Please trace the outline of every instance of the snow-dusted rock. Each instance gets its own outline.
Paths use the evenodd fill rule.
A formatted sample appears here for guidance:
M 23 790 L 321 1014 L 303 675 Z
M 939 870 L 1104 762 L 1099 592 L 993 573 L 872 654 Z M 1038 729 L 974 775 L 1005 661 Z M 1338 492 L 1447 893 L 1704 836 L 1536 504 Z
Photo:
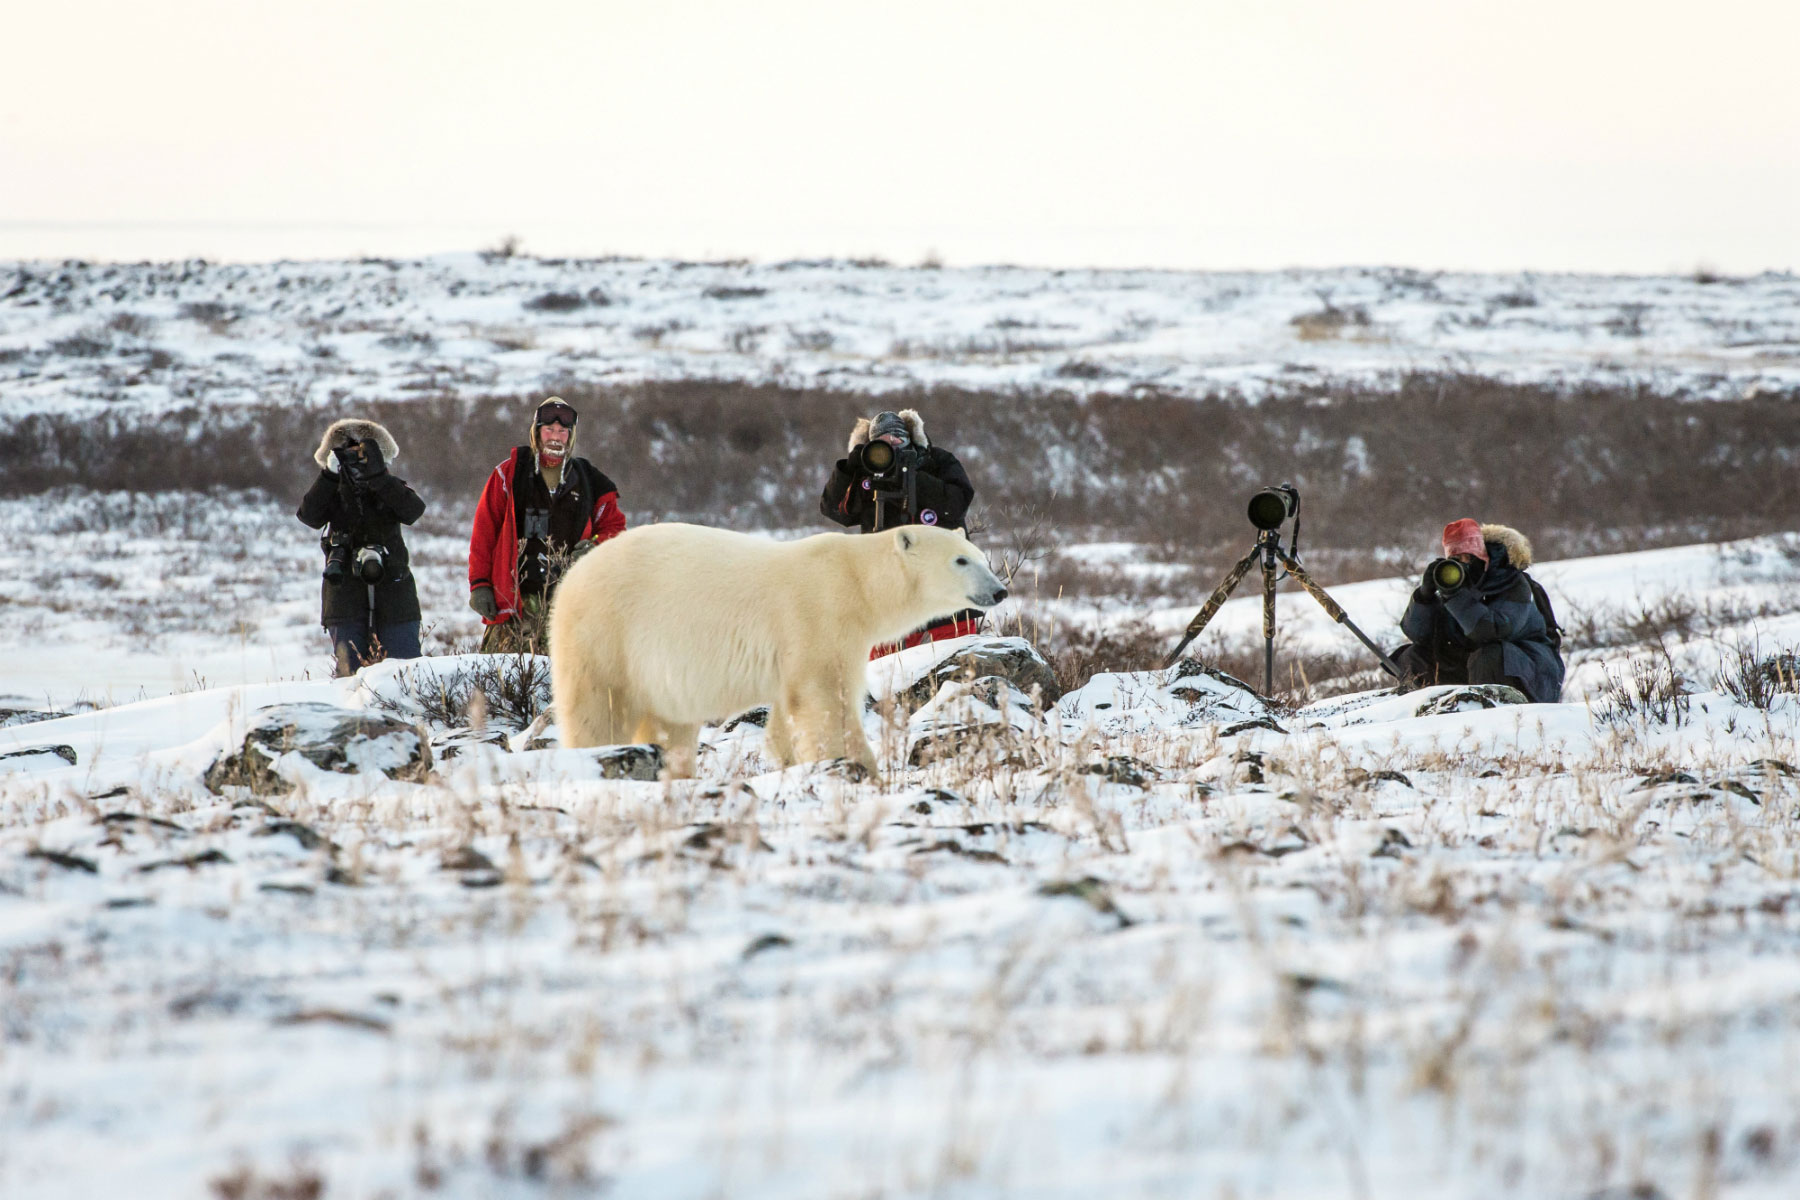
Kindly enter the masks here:
M 77 764 L 77 754 L 73 747 L 63 744 L 44 744 L 0 752 L 0 772 L 25 771 L 45 769 L 58 769 Z
M 511 751 L 510 738 L 505 730 L 493 727 L 483 729 L 463 728 L 432 737 L 430 744 L 433 755 L 439 761 L 446 761 L 458 756 L 468 749 L 483 746 L 492 746 L 504 751 Z
M 632 780 L 654 782 L 659 778 L 664 762 L 661 748 L 655 745 L 634 745 L 601 746 L 588 752 L 600 766 L 600 778 L 612 780 Z
M 915 766 L 971 755 L 986 756 L 997 762 L 1021 765 L 1037 757 L 1035 746 L 1045 729 L 1032 698 L 1006 679 L 992 675 L 967 682 L 953 680 L 944 684 L 930 702 L 914 714 L 909 724 L 908 763 Z
M 1414 715 L 1420 717 L 1496 708 L 1509 705 L 1521 705 L 1530 703 L 1529 698 L 1519 690 L 1508 685 L 1480 684 L 1430 689 L 1433 694 L 1423 699 L 1415 708 Z
M 1092 728 L 1111 736 L 1165 729 L 1273 720 L 1273 709 L 1247 685 L 1229 675 L 1188 658 L 1163 671 L 1097 674 L 1086 685 L 1061 697 L 1056 711 L 1065 723 Z
M 0 707 L 0 729 L 58 719 L 69 716 L 67 712 L 8 707 Z
M 988 677 L 1004 679 L 1025 697 L 1036 696 L 1042 706 L 1054 704 L 1063 694 L 1050 665 L 1027 639 L 1016 637 L 976 637 L 967 639 L 965 645 L 925 668 L 896 691 L 898 698 L 909 707 L 924 705 L 934 697 L 946 682 L 976 680 Z
M 215 794 L 228 785 L 247 786 L 254 794 L 282 794 L 294 787 L 281 771 L 281 760 L 292 754 L 321 770 L 341 774 L 379 773 L 396 780 L 423 782 L 432 768 L 430 745 L 415 726 L 363 710 L 315 702 L 272 705 L 256 713 L 239 749 L 220 757 L 206 771 L 202 781 Z

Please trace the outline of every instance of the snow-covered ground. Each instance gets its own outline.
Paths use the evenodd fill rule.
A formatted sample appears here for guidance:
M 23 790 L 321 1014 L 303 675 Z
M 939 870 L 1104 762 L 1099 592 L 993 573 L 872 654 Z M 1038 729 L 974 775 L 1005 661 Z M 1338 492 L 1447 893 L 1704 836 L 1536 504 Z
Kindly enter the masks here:
M 903 268 L 835 261 L 756 264 L 490 258 L 469 254 L 408 261 L 140 264 L 0 263 L 0 416 L 51 408 L 319 402 L 447 394 L 529 393 L 568 384 L 700 377 L 879 390 L 912 383 L 1118 391 L 1145 385 L 1185 395 L 1221 391 L 1252 396 L 1337 379 L 1375 379 L 1406 371 L 1448 369 L 1519 381 L 1635 383 L 1670 392 L 1728 398 L 1800 387 L 1800 280 L 1786 273 L 1720 280 L 1695 277 L 1497 276 L 1363 268 L 1252 273 Z
M 1788 1198 L 1800 1193 L 1800 714 L 1791 665 L 1759 704 L 1728 694 L 1739 647 L 1768 656 L 1800 646 L 1796 534 L 1538 566 L 1571 637 L 1566 704 L 1484 708 L 1466 693 L 1359 694 L 1282 712 L 1204 672 L 1101 674 L 1045 712 L 953 686 L 912 716 L 886 702 L 866 717 L 885 776 L 861 782 L 830 766 L 774 770 L 754 722 L 706 730 L 698 781 L 621 780 L 592 753 L 474 731 L 420 701 L 472 671 L 462 515 L 432 512 L 409 536 L 432 657 L 334 681 L 317 621 L 319 550 L 285 505 L 256 494 L 66 492 L 0 500 L 0 1197 L 453 1197 L 1255 1197 Z M 1718 399 L 1800 388 L 1800 280 L 1433 275 L 1387 270 L 1223 274 L 452 258 L 410 262 L 143 265 L 0 264 L 0 415 L 539 391 L 565 383 L 708 377 L 880 390 L 909 383 L 1265 394 L 1293 385 L 1442 368 L 1535 382 L 1627 382 Z M 258 795 L 209 772 L 267 705 L 312 703 L 421 724 L 435 746 L 431 776 L 376 774 L 404 729 L 338 774 L 287 753 L 272 768 L 292 789 Z M 997 622 L 1027 632 L 1045 618 L 1181 630 L 1205 596 L 1023 600 Z M 1304 594 L 1282 592 L 1278 654 L 1359 650 Z M 1412 579 L 1333 585 L 1354 620 L 1389 645 Z M 1183 577 L 1143 547 L 1108 543 L 1060 552 L 1125 575 Z M 1621 708 L 1621 684 L 1660 664 L 1681 674 L 1688 697 Z M 1261 633 L 1252 578 L 1197 648 Z M 885 702 L 954 644 L 885 659 L 871 675 Z M 986 712 L 996 733 L 931 760 L 929 732 Z
M 886 777 L 859 783 L 828 767 L 773 770 L 754 724 L 707 731 L 697 782 L 607 780 L 591 752 L 453 743 L 438 724 L 436 774 L 423 783 L 332 773 L 284 756 L 285 795 L 209 791 L 201 777 L 266 704 L 316 702 L 424 719 L 410 700 L 471 663 L 452 655 L 320 680 L 311 545 L 268 555 L 242 597 L 189 551 L 219 535 L 169 516 L 168 530 L 87 566 L 121 581 L 36 583 L 6 606 L 31 632 L 0 647 L 7 691 L 125 693 L 121 662 L 177 668 L 226 621 L 246 622 L 238 677 L 53 720 L 0 727 L 0 753 L 63 746 L 0 762 L 0 1188 L 5 1197 L 324 1196 L 987 1197 L 1791 1197 L 1800 1185 L 1800 699 L 1787 692 L 1761 710 L 1720 694 L 1702 671 L 1679 722 L 1571 704 L 1480 709 L 1443 691 L 1341 698 L 1282 714 L 1204 674 L 1102 675 L 1040 717 L 1013 711 L 1001 739 L 913 768 L 906 752 L 934 711 L 868 714 Z M 1794 640 L 1788 541 L 1763 540 L 1544 565 L 1542 575 L 1564 606 L 1693 597 L 1780 646 Z M 1370 631 L 1391 634 L 1404 580 L 1333 589 Z M 422 556 L 428 608 L 460 597 L 453 540 Z M 182 615 L 149 644 L 118 621 L 166 592 Z M 874 689 L 886 698 L 954 644 L 883 662 Z M 1284 593 L 1284 638 L 1345 637 Z M 79 527 L 68 496 L 42 546 L 120 535 Z M 230 519 L 272 537 L 285 515 L 245 509 Z M 1256 600 L 1246 597 L 1219 619 L 1254 627 Z M 1591 650 L 1596 670 L 1643 650 Z

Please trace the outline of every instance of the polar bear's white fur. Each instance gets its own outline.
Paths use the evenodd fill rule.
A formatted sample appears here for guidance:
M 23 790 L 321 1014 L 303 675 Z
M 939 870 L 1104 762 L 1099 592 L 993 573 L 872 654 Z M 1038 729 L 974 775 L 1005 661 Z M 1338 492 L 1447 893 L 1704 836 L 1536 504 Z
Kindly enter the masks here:
M 786 543 L 704 526 L 668 523 L 630 529 L 580 558 L 559 585 L 550 617 L 553 697 L 562 743 L 569 748 L 651 740 L 663 744 L 669 776 L 692 775 L 698 726 L 762 704 L 771 708 L 766 745 L 782 764 L 835 757 L 853 758 L 873 773 L 877 763 L 860 725 L 871 648 L 899 637 L 939 615 L 997 604 L 1007 593 L 979 550 L 958 531 L 916 525 L 868 535 L 828 533 Z

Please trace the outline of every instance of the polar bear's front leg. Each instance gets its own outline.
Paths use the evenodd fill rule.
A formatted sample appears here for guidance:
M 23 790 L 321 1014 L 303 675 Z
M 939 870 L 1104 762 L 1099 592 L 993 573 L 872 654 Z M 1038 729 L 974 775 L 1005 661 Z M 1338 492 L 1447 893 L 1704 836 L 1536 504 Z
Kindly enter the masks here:
M 785 699 L 772 705 L 765 732 L 764 747 L 766 753 L 781 767 L 787 767 L 795 762 L 793 746 L 791 706 Z
M 860 718 L 860 690 L 833 684 L 802 690 L 794 694 L 790 706 L 790 761 L 817 761 L 843 758 L 856 761 L 873 775 L 877 772 L 877 761 L 862 729 Z
M 698 727 L 693 725 L 667 725 L 661 741 L 664 751 L 664 769 L 661 776 L 666 779 L 686 779 L 695 777 L 697 771 Z

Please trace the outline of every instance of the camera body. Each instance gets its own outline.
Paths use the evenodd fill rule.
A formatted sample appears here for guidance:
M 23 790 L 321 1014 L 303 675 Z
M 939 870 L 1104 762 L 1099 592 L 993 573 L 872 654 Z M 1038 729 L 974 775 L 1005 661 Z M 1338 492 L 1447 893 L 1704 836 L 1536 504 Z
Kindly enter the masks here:
M 861 487 L 872 494 L 876 516 L 875 529 L 884 528 L 884 504 L 899 503 L 904 524 L 914 521 L 918 513 L 915 466 L 919 455 L 910 447 L 897 448 L 885 440 L 872 439 L 857 448 L 855 459 L 857 468 L 863 476 Z M 935 514 L 925 514 L 926 524 L 935 522 Z
M 323 574 L 327 583 L 338 584 L 352 579 L 371 585 L 381 581 L 386 567 L 386 550 L 378 545 L 362 545 L 349 533 L 331 532 L 321 538 L 321 547 L 327 556 Z

